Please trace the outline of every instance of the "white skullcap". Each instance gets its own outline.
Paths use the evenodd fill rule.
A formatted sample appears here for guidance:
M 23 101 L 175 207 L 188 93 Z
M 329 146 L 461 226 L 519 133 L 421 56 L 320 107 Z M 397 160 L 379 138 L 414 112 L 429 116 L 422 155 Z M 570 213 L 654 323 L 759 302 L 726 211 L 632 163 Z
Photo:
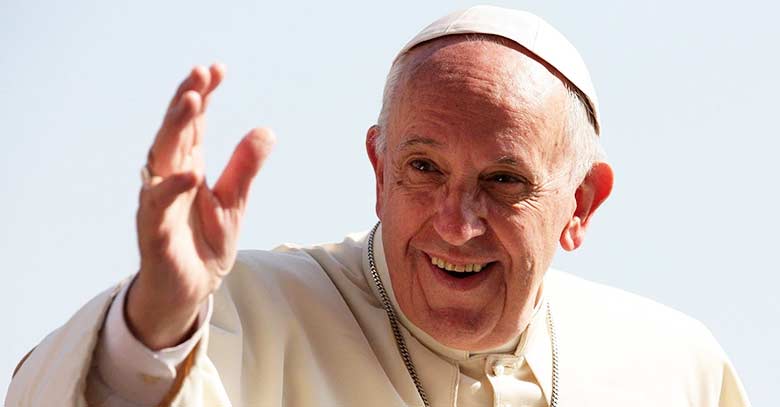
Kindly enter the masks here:
M 402 48 L 396 59 L 417 45 L 435 38 L 459 34 L 486 34 L 504 37 L 517 43 L 553 67 L 581 92 L 588 102 L 592 117 L 594 121 L 596 134 L 600 132 L 600 120 L 597 97 L 589 72 L 581 56 L 572 44 L 557 30 L 541 18 L 528 12 L 491 6 L 480 5 L 452 13 L 434 22 L 420 32 Z

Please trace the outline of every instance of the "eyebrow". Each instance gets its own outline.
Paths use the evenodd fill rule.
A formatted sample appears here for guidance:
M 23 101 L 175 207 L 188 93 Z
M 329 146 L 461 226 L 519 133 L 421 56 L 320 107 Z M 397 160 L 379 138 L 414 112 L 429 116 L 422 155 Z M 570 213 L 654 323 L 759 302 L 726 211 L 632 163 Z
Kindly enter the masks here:
M 416 136 L 403 142 L 398 146 L 397 150 L 403 150 L 412 147 L 416 145 L 426 145 L 428 146 L 439 147 L 444 145 L 440 142 L 431 138 L 420 136 Z
M 417 145 L 423 145 L 437 147 L 445 146 L 443 143 L 431 138 L 422 136 L 415 136 L 401 143 L 396 149 L 399 151 L 410 148 Z M 496 159 L 494 163 L 516 167 L 524 167 L 522 162 L 524 161 L 514 156 L 506 155 Z
M 521 166 L 521 161 L 516 158 L 512 156 L 503 156 L 496 160 L 496 163 L 501 164 L 518 167 Z

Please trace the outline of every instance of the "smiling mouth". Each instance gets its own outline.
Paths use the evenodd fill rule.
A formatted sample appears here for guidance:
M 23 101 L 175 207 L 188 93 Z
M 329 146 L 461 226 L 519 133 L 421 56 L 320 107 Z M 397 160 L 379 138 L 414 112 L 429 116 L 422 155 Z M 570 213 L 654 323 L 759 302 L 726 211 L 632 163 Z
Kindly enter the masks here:
M 432 264 L 445 272 L 452 277 L 461 279 L 473 276 L 481 272 L 494 263 L 495 262 L 483 263 L 478 263 L 456 264 L 450 263 L 438 257 L 430 256 L 431 264 Z

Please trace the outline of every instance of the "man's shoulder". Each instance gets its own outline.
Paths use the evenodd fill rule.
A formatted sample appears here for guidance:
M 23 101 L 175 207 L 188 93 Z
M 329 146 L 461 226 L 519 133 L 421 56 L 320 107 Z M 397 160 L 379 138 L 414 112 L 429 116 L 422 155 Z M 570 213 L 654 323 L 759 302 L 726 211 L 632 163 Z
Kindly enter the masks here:
M 670 386 L 678 386 L 682 383 L 698 383 L 712 386 L 720 384 L 722 369 L 728 362 L 724 352 L 709 330 L 699 321 L 681 312 L 652 300 L 617 288 L 586 280 L 565 272 L 551 270 L 545 278 L 545 287 L 562 345 L 574 353 L 570 357 L 579 360 L 578 366 L 591 366 L 589 373 L 595 376 L 604 375 L 616 383 L 622 383 L 621 373 L 630 372 L 635 376 L 641 376 L 647 380 Z
M 340 297 L 341 280 L 360 282 L 362 278 L 362 265 L 365 234 L 351 234 L 338 243 L 328 243 L 306 246 L 291 244 L 283 244 L 271 250 L 239 250 L 234 267 L 223 281 L 222 286 L 215 297 L 218 302 L 229 298 L 233 302 L 241 302 L 245 299 L 260 295 L 276 298 L 281 303 L 292 303 L 302 301 L 309 303 L 314 299 L 323 300 L 327 297 Z
M 338 343 L 364 344 L 365 339 L 344 297 L 343 288 L 332 276 L 352 267 L 350 263 L 361 257 L 360 243 L 349 236 L 341 243 L 310 246 L 304 247 L 288 244 L 278 247 L 271 251 L 249 250 L 239 252 L 234 268 L 223 281 L 221 286 L 214 294 L 213 312 L 211 320 L 212 331 L 209 338 L 209 355 L 216 360 L 228 360 L 240 341 L 246 341 L 246 346 L 264 345 L 252 350 L 257 354 L 275 360 L 274 352 L 279 349 L 295 350 L 304 347 L 307 353 L 332 353 Z
M 709 331 L 700 321 L 673 308 L 650 299 L 612 286 L 588 280 L 570 273 L 556 270 L 550 270 L 545 281 L 555 306 L 561 312 L 579 315 L 583 320 L 592 325 L 611 324 L 618 323 L 625 327 L 633 327 L 643 330 L 657 330 L 662 327 L 670 335 L 675 332 L 707 337 L 711 335 Z
M 291 243 L 284 243 L 271 250 L 239 250 L 234 268 L 228 276 L 230 280 L 243 280 L 257 278 L 267 280 L 294 279 L 302 275 L 309 276 L 313 273 L 329 273 L 334 269 L 347 272 L 361 272 L 366 233 L 355 233 L 348 235 L 339 242 L 323 243 L 305 246 Z

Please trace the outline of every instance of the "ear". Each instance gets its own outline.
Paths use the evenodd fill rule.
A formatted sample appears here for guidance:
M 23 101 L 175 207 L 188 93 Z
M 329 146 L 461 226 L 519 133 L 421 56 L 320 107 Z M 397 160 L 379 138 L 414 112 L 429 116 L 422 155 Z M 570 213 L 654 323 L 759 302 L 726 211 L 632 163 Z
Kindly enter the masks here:
M 596 210 L 607 198 L 610 194 L 612 189 L 614 177 L 612 169 L 607 163 L 599 162 L 592 169 L 575 192 L 576 208 L 569 223 L 564 228 L 560 237 L 560 242 L 561 246 L 564 250 L 571 251 L 576 249 L 583 243 L 586 230 Z
M 380 134 L 380 129 L 377 125 L 373 125 L 368 129 L 365 143 L 368 156 L 374 170 L 376 183 L 376 205 L 375 210 L 378 217 L 381 221 L 382 201 L 381 197 L 382 195 L 384 174 L 383 173 L 384 167 L 381 153 L 376 150 L 376 141 Z

